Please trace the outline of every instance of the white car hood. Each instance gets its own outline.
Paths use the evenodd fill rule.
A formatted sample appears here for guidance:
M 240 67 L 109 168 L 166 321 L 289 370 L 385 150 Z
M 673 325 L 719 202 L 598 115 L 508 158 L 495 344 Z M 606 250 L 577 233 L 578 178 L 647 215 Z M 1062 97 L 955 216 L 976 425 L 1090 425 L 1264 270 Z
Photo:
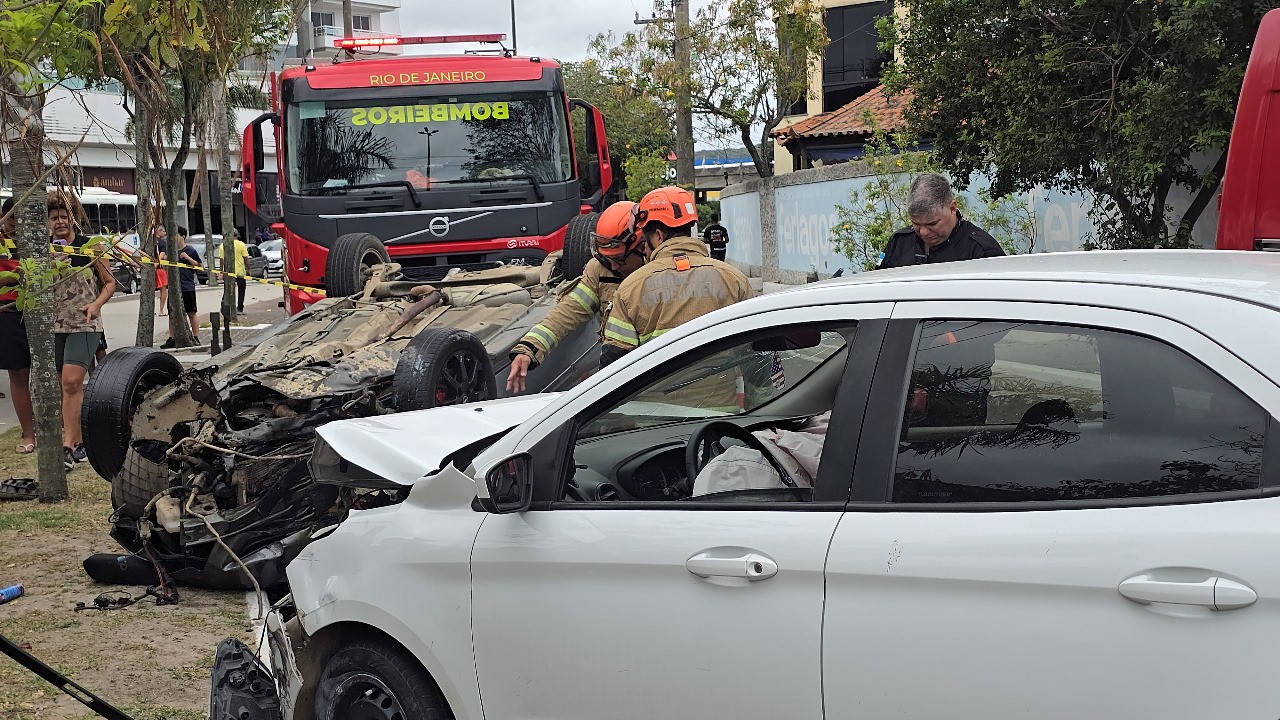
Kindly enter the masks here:
M 439 468 L 444 458 L 467 445 L 512 428 L 534 415 L 557 398 L 560 393 L 543 393 L 526 397 L 510 398 L 380 416 L 331 422 L 316 431 L 323 442 L 343 459 L 389 481 L 407 486 Z

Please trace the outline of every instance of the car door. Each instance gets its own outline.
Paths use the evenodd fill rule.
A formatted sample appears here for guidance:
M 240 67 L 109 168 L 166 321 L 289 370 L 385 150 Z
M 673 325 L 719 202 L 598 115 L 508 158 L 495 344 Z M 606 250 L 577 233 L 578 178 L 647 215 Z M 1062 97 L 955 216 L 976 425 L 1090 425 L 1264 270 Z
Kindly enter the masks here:
M 728 491 L 694 497 L 684 469 L 686 436 L 711 420 L 812 430 L 829 411 L 828 437 L 855 448 L 870 380 L 890 304 L 779 311 L 716 326 L 672 344 L 615 374 L 604 372 L 590 391 L 546 421 L 527 438 L 535 469 L 533 510 L 485 518 L 473 554 L 474 634 L 477 672 L 486 718 L 633 719 L 662 717 L 821 718 L 820 643 L 826 552 L 847 496 L 852 455 L 839 453 L 808 456 L 819 468 L 812 489 L 796 474 L 797 487 Z M 539 477 L 537 468 L 556 466 Z
M 1276 387 L 1221 346 L 1172 320 L 1127 311 L 1043 304 L 924 302 L 898 304 L 868 412 L 893 419 L 863 433 L 850 507 L 834 536 L 828 565 L 823 670 L 827 717 L 1142 718 L 1274 717 L 1280 704 L 1273 639 L 1280 635 L 1280 556 L 1274 415 L 1280 405 Z

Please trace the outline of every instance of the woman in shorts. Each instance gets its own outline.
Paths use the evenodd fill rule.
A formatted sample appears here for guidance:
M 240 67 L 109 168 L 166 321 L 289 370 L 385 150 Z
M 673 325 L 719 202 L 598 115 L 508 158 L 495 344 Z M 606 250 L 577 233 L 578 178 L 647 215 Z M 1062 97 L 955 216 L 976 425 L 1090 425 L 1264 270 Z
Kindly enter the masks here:
M 114 293 L 116 284 L 105 257 L 94 258 L 78 254 L 67 255 L 71 265 L 58 280 L 54 288 L 54 321 L 55 361 L 60 373 L 62 393 L 64 464 L 69 471 L 76 463 L 87 459 L 82 443 L 81 413 L 85 378 L 92 367 L 103 337 L 101 310 Z M 49 223 L 52 244 L 80 248 L 88 241 L 88 237 L 76 233 L 72 211 L 77 205 L 73 199 L 56 190 L 49 194 Z

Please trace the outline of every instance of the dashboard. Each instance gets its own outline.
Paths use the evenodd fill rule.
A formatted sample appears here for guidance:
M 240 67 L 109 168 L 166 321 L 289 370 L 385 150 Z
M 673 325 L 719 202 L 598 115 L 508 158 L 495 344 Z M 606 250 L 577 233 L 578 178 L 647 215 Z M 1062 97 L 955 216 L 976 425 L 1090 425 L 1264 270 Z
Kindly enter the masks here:
M 692 492 L 693 479 L 686 476 L 685 451 L 689 437 L 709 419 L 700 419 L 693 421 L 673 423 L 653 428 L 623 431 L 590 438 L 577 443 L 574 456 L 575 470 L 565 499 L 591 502 L 619 500 L 623 501 L 676 500 L 688 498 Z M 715 417 L 748 428 L 784 425 L 795 418 L 780 416 L 757 416 Z

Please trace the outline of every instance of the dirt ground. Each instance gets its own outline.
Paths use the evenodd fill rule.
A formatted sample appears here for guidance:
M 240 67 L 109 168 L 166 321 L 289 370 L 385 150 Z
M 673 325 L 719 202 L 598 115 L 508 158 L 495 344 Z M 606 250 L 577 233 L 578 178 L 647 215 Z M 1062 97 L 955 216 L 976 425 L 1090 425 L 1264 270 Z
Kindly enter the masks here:
M 254 645 L 245 594 L 237 592 L 219 593 L 182 588 L 180 604 L 157 607 L 150 597 L 124 609 L 73 611 L 76 601 L 91 605 L 100 593 L 143 595 L 144 587 L 101 586 L 90 580 L 81 567 L 82 559 L 96 552 L 123 552 L 108 535 L 109 486 L 84 462 L 69 474 L 70 500 L 54 504 L 0 501 L 0 586 L 23 584 L 27 595 L 0 608 L 0 633 L 96 694 L 138 720 L 205 720 L 208 710 L 209 672 L 217 642 L 231 635 Z M 0 656 L 0 720 L 80 720 L 97 716 L 6 657 Z M 14 449 L 20 435 L 17 428 L 0 436 L 0 479 L 35 476 L 34 455 L 17 455 Z

